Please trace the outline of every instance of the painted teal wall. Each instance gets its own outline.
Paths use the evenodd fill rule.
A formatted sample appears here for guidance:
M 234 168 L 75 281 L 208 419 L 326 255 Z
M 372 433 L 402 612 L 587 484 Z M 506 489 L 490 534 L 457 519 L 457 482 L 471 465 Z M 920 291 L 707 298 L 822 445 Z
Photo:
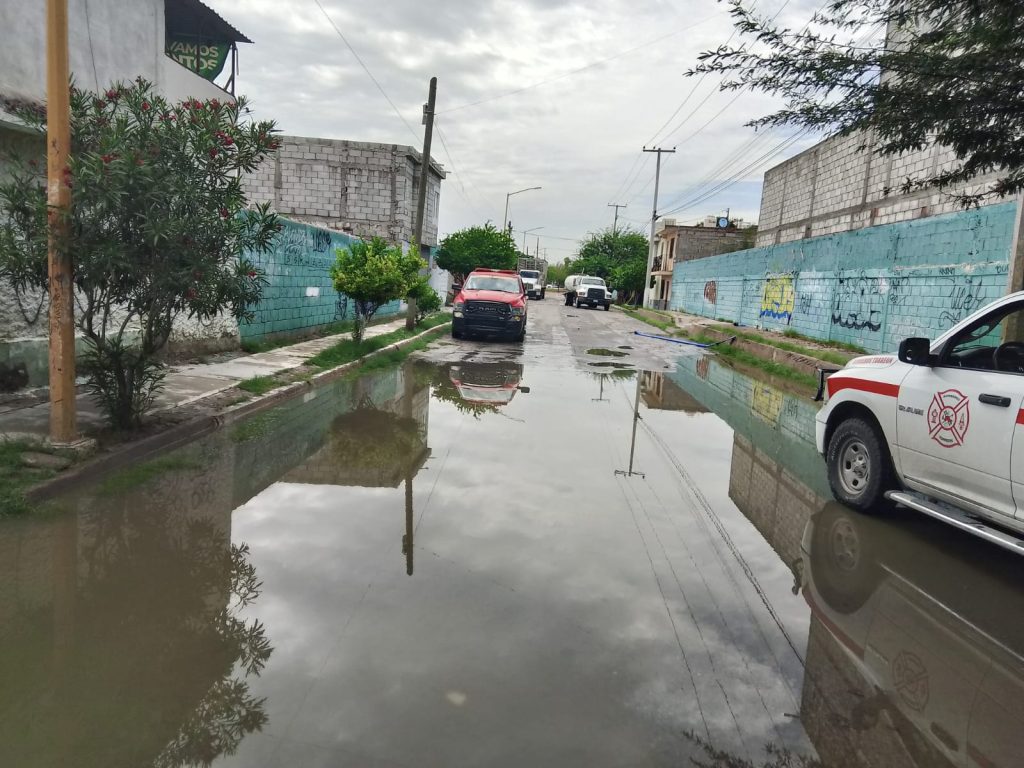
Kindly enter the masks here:
M 815 448 L 815 417 L 820 405 L 809 400 L 777 389 L 765 383 L 744 375 L 717 361 L 710 354 L 682 357 L 675 370 L 665 375 L 770 458 L 781 465 L 804 485 L 825 498 L 829 495 L 823 464 Z
M 245 256 L 265 272 L 269 284 L 265 289 L 252 321 L 238 323 L 242 341 L 259 339 L 265 336 L 309 333 L 324 325 L 353 318 L 353 303 L 333 289 L 329 271 L 335 260 L 335 251 L 357 241 L 355 237 L 281 218 L 282 227 L 269 251 L 261 254 L 249 253 Z M 377 314 L 378 318 L 399 313 L 400 302 L 396 301 L 381 308 Z
M 815 338 L 851 342 L 871 351 L 893 350 L 907 336 L 935 337 L 978 308 L 1006 293 L 1008 266 L 1017 206 L 1011 202 L 965 211 L 730 253 L 676 264 L 673 275 L 671 309 L 777 330 L 791 329 Z

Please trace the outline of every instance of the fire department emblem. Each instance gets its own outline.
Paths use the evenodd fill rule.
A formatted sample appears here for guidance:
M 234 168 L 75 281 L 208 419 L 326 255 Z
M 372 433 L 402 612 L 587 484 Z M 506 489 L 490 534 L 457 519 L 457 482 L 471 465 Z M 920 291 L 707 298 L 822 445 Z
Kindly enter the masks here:
M 927 419 L 929 430 L 929 437 L 944 448 L 963 446 L 970 421 L 968 397 L 958 390 L 950 389 L 935 394 L 929 407 Z

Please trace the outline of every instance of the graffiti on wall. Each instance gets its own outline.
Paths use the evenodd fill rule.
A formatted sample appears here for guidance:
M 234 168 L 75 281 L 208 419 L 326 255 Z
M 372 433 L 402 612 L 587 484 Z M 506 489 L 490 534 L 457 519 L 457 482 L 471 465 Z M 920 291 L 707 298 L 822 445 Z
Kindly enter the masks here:
M 770 276 L 765 279 L 762 295 L 760 314 L 761 319 L 767 317 L 774 320 L 783 320 L 788 323 L 791 321 L 794 309 L 795 298 L 793 274 Z
M 710 280 L 705 283 L 703 295 L 706 301 L 712 304 L 717 304 L 717 293 L 718 289 L 716 281 Z
M 954 325 L 989 301 L 985 295 L 984 286 L 979 282 L 974 281 L 970 276 L 957 277 L 953 276 L 948 278 L 949 286 L 946 296 L 949 303 L 947 308 L 940 313 L 940 322 L 949 325 Z
M 830 320 L 832 325 L 851 330 L 865 330 L 876 333 L 882 326 L 882 309 L 889 293 L 888 278 L 868 276 L 862 271 L 852 275 L 840 276 L 837 280 L 832 311 Z
M 335 261 L 332 246 L 331 235 L 326 231 L 299 226 L 286 226 L 274 237 L 269 254 L 271 262 L 282 265 L 320 269 L 326 274 Z

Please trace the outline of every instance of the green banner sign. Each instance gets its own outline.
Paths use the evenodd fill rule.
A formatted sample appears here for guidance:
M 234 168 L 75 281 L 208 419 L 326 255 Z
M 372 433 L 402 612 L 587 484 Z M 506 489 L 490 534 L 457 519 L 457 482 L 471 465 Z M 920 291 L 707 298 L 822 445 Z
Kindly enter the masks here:
M 212 81 L 221 73 L 225 64 L 230 47 L 229 43 L 198 42 L 192 39 L 178 38 L 168 36 L 166 43 L 166 54 L 182 65 L 204 78 Z

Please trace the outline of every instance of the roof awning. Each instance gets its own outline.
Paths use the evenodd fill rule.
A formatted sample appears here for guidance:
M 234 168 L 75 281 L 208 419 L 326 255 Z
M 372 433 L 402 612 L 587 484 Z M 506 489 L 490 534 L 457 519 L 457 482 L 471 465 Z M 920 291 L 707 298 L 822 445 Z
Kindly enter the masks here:
M 236 29 L 212 9 L 199 0 L 165 0 L 165 10 L 166 32 L 167 36 L 186 37 L 223 43 L 252 43 L 252 41 Z

